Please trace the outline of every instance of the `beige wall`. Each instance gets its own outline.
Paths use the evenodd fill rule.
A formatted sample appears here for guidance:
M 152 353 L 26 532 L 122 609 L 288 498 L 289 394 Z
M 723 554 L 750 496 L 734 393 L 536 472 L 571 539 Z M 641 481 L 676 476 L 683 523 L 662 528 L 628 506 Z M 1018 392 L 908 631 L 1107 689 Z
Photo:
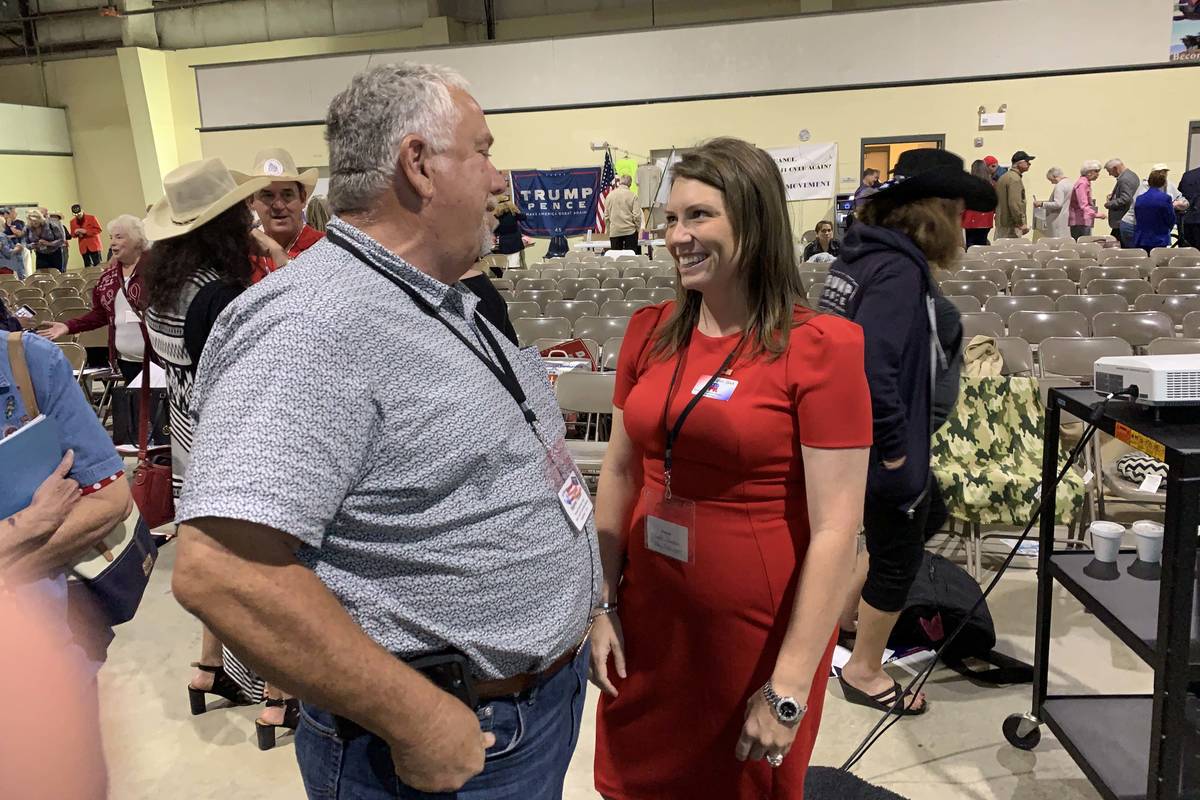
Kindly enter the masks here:
M 71 193 L 72 197 L 61 197 L 64 214 L 72 203 L 80 202 L 103 223 L 122 213 L 142 212 L 139 170 L 117 56 L 104 57 L 48 62 L 44 68 L 50 106 L 66 107 L 74 158 L 61 161 L 74 164 L 71 184 L 42 182 L 35 167 L 45 157 L 21 157 L 35 166 L 25 168 L 19 175 L 28 177 L 28 188 L 18 194 Z M 0 100 L 41 104 L 41 89 L 36 68 L 31 65 L 0 66 Z
M 838 142 L 840 191 L 852 191 L 857 184 L 861 138 L 945 133 L 947 147 L 970 161 L 992 153 L 1005 162 L 1016 149 L 1025 149 L 1038 157 L 1026 183 L 1029 198 L 1046 196 L 1050 188 L 1042 176 L 1054 164 L 1073 174 L 1083 160 L 1120 157 L 1141 175 L 1152 162 L 1165 161 L 1178 173 L 1185 164 L 1189 118 L 1200 118 L 1200 110 L 1177 100 L 1194 94 L 1197 72 L 1190 69 L 1167 69 L 1139 72 L 1084 75 L 930 86 L 838 91 L 765 97 L 492 115 L 488 121 L 496 137 L 495 161 L 502 168 L 543 168 L 597 164 L 603 156 L 590 150 L 589 142 L 601 139 L 636 153 L 690 144 L 718 135 L 740 136 L 766 148 L 796 143 L 799 129 L 809 128 L 813 142 Z M 204 152 L 235 162 L 248 159 L 257 148 L 277 142 L 303 153 L 325 157 L 321 126 L 204 133 Z M 799 233 L 832 214 L 832 202 L 811 201 L 793 205 L 794 228 Z M 994 107 L 1005 101 L 1009 106 L 1007 129 L 979 131 L 977 109 L 982 104 Z M 1111 97 L 1138 97 L 1143 113 L 1112 113 Z M 1102 175 L 1099 194 L 1107 194 L 1112 180 Z M 976 135 L 985 138 L 982 149 L 972 146 Z
M 64 220 L 69 219 L 70 207 L 76 200 L 78 193 L 72 157 L 66 156 L 0 155 L 0 205 L 36 203 L 54 212 L 62 212 Z

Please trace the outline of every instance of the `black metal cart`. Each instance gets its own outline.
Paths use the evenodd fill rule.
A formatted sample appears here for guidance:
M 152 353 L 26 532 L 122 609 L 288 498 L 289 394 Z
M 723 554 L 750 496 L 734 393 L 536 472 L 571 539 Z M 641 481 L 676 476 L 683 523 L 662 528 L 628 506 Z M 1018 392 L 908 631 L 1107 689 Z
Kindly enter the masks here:
M 1118 560 L 1119 578 L 1100 581 L 1083 572 L 1093 553 L 1081 550 L 1053 551 L 1055 494 L 1050 488 L 1058 471 L 1060 415 L 1064 412 L 1086 420 L 1104 399 L 1092 389 L 1051 389 L 1045 423 L 1042 494 L 1045 499 L 1040 528 L 1034 680 L 1032 713 L 1011 715 L 1004 723 L 1004 735 L 1013 746 L 1032 750 L 1040 741 L 1040 725 L 1047 725 L 1101 794 L 1110 800 L 1178 800 L 1200 798 L 1200 705 L 1195 694 L 1200 685 L 1200 609 L 1197 605 L 1197 535 L 1200 522 L 1200 408 L 1152 410 L 1114 399 L 1103 412 L 1098 428 L 1169 464 L 1161 581 L 1146 581 L 1126 574 L 1137 554 L 1123 551 Z M 1049 695 L 1047 684 L 1050 652 L 1052 600 L 1055 581 L 1064 587 L 1154 670 L 1153 695 Z

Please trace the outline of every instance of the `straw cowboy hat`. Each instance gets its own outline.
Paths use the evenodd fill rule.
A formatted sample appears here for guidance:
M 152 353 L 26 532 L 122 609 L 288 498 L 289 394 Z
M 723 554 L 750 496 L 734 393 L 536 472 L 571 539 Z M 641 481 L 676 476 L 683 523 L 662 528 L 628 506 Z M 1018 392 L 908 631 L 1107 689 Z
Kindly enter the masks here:
M 273 181 L 296 181 L 305 186 L 307 193 L 311 194 L 319 178 L 319 171 L 315 168 L 299 173 L 292 155 L 284 148 L 267 148 L 256 153 L 252 170 L 247 174 L 234 171 L 234 175 L 242 178 L 255 177 L 266 177 Z
M 232 173 L 219 158 L 209 158 L 184 164 L 168 173 L 163 179 L 164 196 L 151 206 L 144 221 L 145 235 L 151 241 L 160 241 L 188 233 L 212 220 L 270 183 L 270 178 L 250 178 Z

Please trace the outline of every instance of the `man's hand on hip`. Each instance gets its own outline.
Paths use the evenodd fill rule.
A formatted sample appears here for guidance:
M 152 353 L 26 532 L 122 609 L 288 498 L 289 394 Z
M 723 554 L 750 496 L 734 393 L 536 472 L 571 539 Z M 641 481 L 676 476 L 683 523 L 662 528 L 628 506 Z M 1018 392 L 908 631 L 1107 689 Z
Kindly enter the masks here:
M 385 737 L 389 743 L 396 773 L 406 785 L 424 792 L 450 792 L 458 790 L 469 780 L 484 769 L 484 751 L 495 743 L 495 735 L 481 732 L 479 721 L 474 712 L 453 696 L 444 693 L 423 728 L 421 739 L 413 745 L 410 730 L 405 737 L 409 744 L 401 744 L 391 737 Z

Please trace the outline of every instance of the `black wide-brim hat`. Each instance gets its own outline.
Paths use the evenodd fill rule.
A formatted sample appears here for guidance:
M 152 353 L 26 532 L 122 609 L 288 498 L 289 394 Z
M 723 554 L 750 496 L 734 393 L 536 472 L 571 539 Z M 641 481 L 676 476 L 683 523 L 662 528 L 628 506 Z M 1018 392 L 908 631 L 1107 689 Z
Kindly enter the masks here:
M 895 165 L 892 179 L 880 186 L 879 191 L 869 197 L 868 202 L 882 200 L 899 205 L 921 199 L 932 197 L 963 200 L 968 210 L 986 212 L 996 210 L 997 196 L 991 182 L 974 176 L 964 170 L 964 160 L 952 152 L 939 149 L 919 149 L 903 152 Z

